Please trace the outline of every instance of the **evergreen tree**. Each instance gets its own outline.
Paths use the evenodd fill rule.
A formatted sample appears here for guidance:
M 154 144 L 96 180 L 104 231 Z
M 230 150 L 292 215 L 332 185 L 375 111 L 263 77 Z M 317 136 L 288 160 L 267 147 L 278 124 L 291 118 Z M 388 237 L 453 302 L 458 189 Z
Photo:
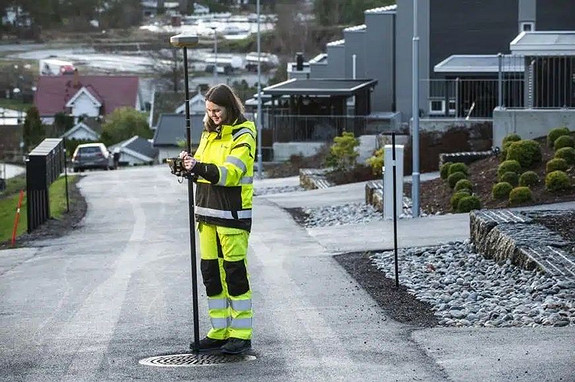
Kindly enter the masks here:
M 32 107 L 28 109 L 26 118 L 24 122 L 23 131 L 23 136 L 24 144 L 26 152 L 31 150 L 40 143 L 42 142 L 46 135 L 45 127 L 42 123 L 39 113 L 38 109 L 36 107 Z

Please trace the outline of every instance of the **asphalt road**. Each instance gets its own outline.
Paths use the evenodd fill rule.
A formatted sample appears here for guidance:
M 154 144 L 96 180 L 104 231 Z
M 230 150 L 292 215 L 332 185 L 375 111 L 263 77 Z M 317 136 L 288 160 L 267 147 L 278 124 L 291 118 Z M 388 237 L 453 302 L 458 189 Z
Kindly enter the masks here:
M 254 360 L 224 365 L 185 367 L 159 367 L 140 365 L 139 360 L 156 355 L 185 353 L 193 337 L 192 323 L 189 230 L 186 183 L 179 184 L 165 167 L 144 167 L 117 171 L 89 172 L 78 184 L 88 203 L 88 212 L 80 227 L 64 237 L 35 243 L 34 247 L 0 252 L 0 381 L 170 381 L 175 380 L 222 381 L 490 381 L 575 381 L 575 331 L 571 328 L 499 330 L 443 328 L 421 330 L 392 321 L 343 269 L 332 258 L 333 250 L 298 225 L 269 197 L 255 198 L 255 222 L 250 240 L 249 262 L 255 309 Z M 200 286 L 200 333 L 207 331 L 206 303 Z M 335 231 L 346 244 L 354 239 Z

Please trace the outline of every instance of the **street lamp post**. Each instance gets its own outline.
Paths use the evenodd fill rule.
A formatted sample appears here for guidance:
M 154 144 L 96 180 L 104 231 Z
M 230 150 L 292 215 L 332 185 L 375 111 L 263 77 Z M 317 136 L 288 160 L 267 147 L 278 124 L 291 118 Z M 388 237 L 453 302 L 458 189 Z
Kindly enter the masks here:
M 412 52 L 412 113 L 413 127 L 412 132 L 413 136 L 412 141 L 413 142 L 412 159 L 412 213 L 413 217 L 419 217 L 420 213 L 419 192 L 420 192 L 419 151 L 419 48 L 418 23 L 418 15 L 417 0 L 413 0 L 413 29 Z
M 213 71 L 214 81 L 214 85 L 216 85 L 218 81 L 217 64 L 217 58 L 218 53 L 217 46 L 217 35 L 216 26 L 211 26 L 213 27 L 209 27 L 213 30 L 214 34 L 214 66 Z
M 193 190 L 193 183 L 191 178 L 188 178 L 188 197 L 189 211 L 190 233 L 191 259 L 192 287 L 194 341 L 191 347 L 194 352 L 199 352 L 199 325 L 198 302 L 198 285 L 197 268 L 196 251 L 195 228 L 195 221 L 194 208 L 195 204 Z M 184 71 L 185 93 L 185 107 L 186 129 L 186 151 L 191 154 L 191 123 L 190 118 L 188 65 L 187 49 L 195 46 L 199 43 L 197 35 L 188 35 L 180 34 L 170 37 L 170 44 L 174 47 L 183 48 Z
M 258 55 L 257 72 L 257 116 L 256 120 L 257 136 L 257 149 L 258 171 L 258 175 L 259 179 L 262 179 L 262 149 L 261 145 L 262 139 L 262 111 L 261 88 L 261 44 L 260 21 L 260 0 L 257 0 L 257 51 Z

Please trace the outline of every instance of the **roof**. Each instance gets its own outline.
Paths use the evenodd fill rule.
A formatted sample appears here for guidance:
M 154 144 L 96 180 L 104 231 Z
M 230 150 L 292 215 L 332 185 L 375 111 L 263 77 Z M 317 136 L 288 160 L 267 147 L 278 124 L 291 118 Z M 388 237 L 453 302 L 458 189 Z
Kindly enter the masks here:
M 397 5 L 395 4 L 393 5 L 392 5 L 381 7 L 370 9 L 364 11 L 364 14 L 378 14 L 390 12 L 398 10 L 397 9 Z
M 91 128 L 88 124 L 83 121 L 81 121 L 75 125 L 70 129 L 60 136 L 62 138 L 68 138 L 75 135 L 75 133 L 81 130 L 84 130 L 85 132 L 93 137 L 93 139 L 99 139 L 100 135 L 100 133 Z
M 161 114 L 178 112 L 180 108 L 185 112 L 185 92 L 164 92 L 156 91 L 153 96 L 153 103 L 151 113 L 151 119 L 150 126 L 155 127 L 158 123 Z M 201 112 L 202 116 L 205 112 L 205 98 L 199 91 L 194 94 L 191 94 L 190 103 L 190 113 L 192 114 Z M 201 110 L 199 109 L 195 110 L 194 103 L 201 100 Z
M 339 40 L 333 41 L 326 44 L 326 46 L 334 47 L 339 46 L 344 46 L 345 42 L 344 38 Z
M 37 87 L 34 98 L 34 104 L 38 108 L 40 116 L 52 116 L 59 112 L 66 112 L 66 104 L 83 88 L 88 91 L 97 99 L 103 103 L 103 114 L 108 115 L 118 108 L 127 106 L 131 107 L 135 107 L 138 99 L 139 81 L 138 76 L 97 76 L 78 76 L 76 81 L 74 76 L 40 76 L 38 80 Z
M 153 147 L 170 146 L 177 146 L 179 141 L 186 141 L 186 134 L 185 117 L 183 114 L 169 113 L 165 113 L 160 116 L 153 140 Z M 203 124 L 203 120 L 204 115 L 190 115 L 190 121 L 192 133 L 191 138 L 193 145 L 198 143 L 204 127 Z
M 352 32 L 361 31 L 365 31 L 367 28 L 365 24 L 361 24 L 363 25 L 354 26 L 343 29 L 344 32 Z
M 434 72 L 439 73 L 498 73 L 499 69 L 499 59 L 498 55 L 453 55 L 434 66 Z M 524 72 L 524 61 L 521 56 L 511 55 L 502 55 L 502 71 L 509 73 Z
M 534 31 L 532 32 L 521 32 L 510 44 L 510 49 L 512 53 L 521 55 L 532 56 L 575 56 L 575 31 Z
M 146 139 L 139 137 L 137 135 L 129 139 L 109 147 L 110 151 L 114 152 L 118 149 L 131 155 L 143 161 L 153 161 L 158 153 L 158 149 L 154 147 L 150 141 Z
M 283 95 L 329 95 L 352 96 L 364 88 L 369 88 L 373 87 L 377 84 L 377 80 L 365 79 L 292 79 L 264 88 L 263 92 L 272 96 Z

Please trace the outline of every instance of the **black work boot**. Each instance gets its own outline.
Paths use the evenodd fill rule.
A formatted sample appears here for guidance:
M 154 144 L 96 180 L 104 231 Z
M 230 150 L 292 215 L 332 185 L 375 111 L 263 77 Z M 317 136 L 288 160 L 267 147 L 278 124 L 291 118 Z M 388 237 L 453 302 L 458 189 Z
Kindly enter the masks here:
M 236 338 L 231 338 L 220 348 L 222 353 L 235 355 L 236 354 L 240 354 L 247 350 L 251 349 L 251 340 L 247 340 Z
M 205 352 L 209 351 L 218 350 L 224 345 L 228 342 L 228 340 L 224 340 L 214 339 L 207 337 L 205 337 L 199 341 L 199 349 L 196 349 L 200 352 Z M 190 346 L 191 349 L 194 350 L 194 344 L 193 342 Z

